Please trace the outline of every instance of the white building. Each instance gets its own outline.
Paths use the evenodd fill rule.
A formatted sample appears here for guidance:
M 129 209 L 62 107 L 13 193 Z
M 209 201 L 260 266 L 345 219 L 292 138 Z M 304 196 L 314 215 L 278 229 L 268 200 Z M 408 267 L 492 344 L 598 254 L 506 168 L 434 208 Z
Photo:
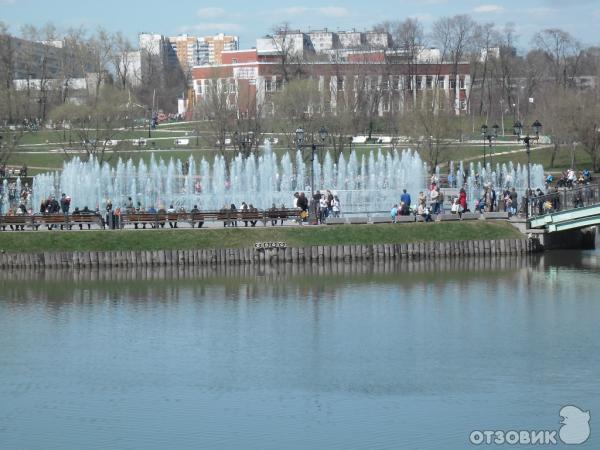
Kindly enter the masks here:
M 140 33 L 138 37 L 139 46 L 140 50 L 144 50 L 149 54 L 153 56 L 158 56 L 162 57 L 164 54 L 166 39 L 165 37 L 159 34 L 144 33 Z
M 320 53 L 327 51 L 332 50 L 339 47 L 339 40 L 337 34 L 326 29 L 324 30 L 320 30 L 310 31 L 307 33 L 312 43 L 315 52 Z
M 122 56 L 119 62 L 119 71 L 126 76 L 128 83 L 132 86 L 137 86 L 141 85 L 143 77 L 142 60 L 142 52 L 138 49 L 137 51 L 126 52 Z
M 353 49 L 361 47 L 363 43 L 363 34 L 354 30 L 352 31 L 341 31 L 336 33 L 338 37 L 340 47 L 343 48 Z
M 257 39 L 257 44 L 256 48 L 259 55 L 280 54 L 284 52 L 290 55 L 302 57 L 310 53 L 314 53 L 315 50 L 309 36 L 301 31 L 291 31 L 279 33 L 273 36 L 267 36 Z
M 372 31 L 364 33 L 364 43 L 368 48 L 381 49 L 386 49 L 390 47 L 391 41 L 390 35 L 386 32 L 379 32 Z

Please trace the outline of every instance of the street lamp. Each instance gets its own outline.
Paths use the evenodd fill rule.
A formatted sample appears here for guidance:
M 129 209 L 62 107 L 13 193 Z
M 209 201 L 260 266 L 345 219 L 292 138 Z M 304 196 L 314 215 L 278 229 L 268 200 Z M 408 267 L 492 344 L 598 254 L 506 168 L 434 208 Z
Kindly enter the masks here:
M 300 127 L 298 128 L 297 128 L 295 132 L 296 136 L 297 149 L 300 149 L 302 145 L 304 138 L 304 130 Z
M 483 139 L 483 160 L 484 168 L 486 165 L 486 141 L 488 141 L 490 149 L 490 163 L 492 163 L 492 140 L 496 141 L 499 127 L 496 123 L 492 127 L 492 131 L 488 132 L 488 127 L 485 123 L 481 128 L 481 132 Z
M 530 159 L 531 143 L 532 139 L 539 140 L 539 135 L 542 128 L 542 124 L 537 119 L 531 126 L 532 131 L 535 133 L 535 138 L 529 136 L 529 133 L 522 139 L 525 144 L 526 146 L 527 160 L 527 189 L 524 201 L 525 201 L 526 226 L 529 227 L 529 199 L 531 195 L 531 184 L 530 169 L 531 163 Z M 514 131 L 518 138 L 518 141 L 522 140 L 520 137 L 523 131 L 523 127 L 521 123 L 517 121 L 514 125 Z
M 311 149 L 311 157 L 310 172 L 311 182 L 310 186 L 311 192 L 311 204 L 315 203 L 314 202 L 314 167 L 315 153 L 318 147 L 324 147 L 326 138 L 328 137 L 328 131 L 323 125 L 318 132 L 321 143 L 315 143 L 314 134 L 311 134 L 311 143 L 304 143 L 305 137 L 305 132 L 303 128 L 299 127 L 295 130 L 296 140 L 296 146 L 297 150 L 299 150 L 310 147 Z M 313 209 L 312 214 L 314 214 L 316 219 L 316 209 L 314 206 Z

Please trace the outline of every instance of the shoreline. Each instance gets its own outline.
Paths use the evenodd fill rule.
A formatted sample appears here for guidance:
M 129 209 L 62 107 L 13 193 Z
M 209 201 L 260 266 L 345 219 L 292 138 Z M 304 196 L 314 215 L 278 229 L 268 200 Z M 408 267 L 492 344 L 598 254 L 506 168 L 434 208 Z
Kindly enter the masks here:
M 65 268 L 74 269 L 92 267 L 153 267 L 174 266 L 179 267 L 281 264 L 292 263 L 312 263 L 321 264 L 339 261 L 350 262 L 360 261 L 431 260 L 442 258 L 517 256 L 541 252 L 544 248 L 537 239 L 510 238 L 508 239 L 416 242 L 396 244 L 320 245 L 301 247 L 240 248 L 197 249 L 191 250 L 91 251 L 34 252 L 26 253 L 6 252 L 0 253 L 0 268 L 6 269 L 21 268 Z

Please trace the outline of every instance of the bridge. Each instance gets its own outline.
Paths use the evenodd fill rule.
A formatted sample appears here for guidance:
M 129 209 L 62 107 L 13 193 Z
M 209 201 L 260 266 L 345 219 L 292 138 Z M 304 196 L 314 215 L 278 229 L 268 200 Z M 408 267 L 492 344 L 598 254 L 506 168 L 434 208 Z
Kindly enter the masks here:
M 543 196 L 534 196 L 530 198 L 531 211 L 530 228 L 546 229 L 548 233 L 551 233 L 600 225 L 600 184 L 589 184 L 571 189 L 565 188 Z

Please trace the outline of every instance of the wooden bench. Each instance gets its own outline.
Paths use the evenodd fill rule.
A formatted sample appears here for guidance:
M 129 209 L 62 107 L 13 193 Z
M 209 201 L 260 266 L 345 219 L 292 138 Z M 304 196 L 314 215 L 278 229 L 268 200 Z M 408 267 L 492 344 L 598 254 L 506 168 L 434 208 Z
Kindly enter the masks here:
M 286 220 L 297 220 L 299 215 L 299 210 L 291 208 L 282 208 L 278 209 L 270 209 L 265 212 L 266 220 L 276 221 L 281 220 L 281 221 Z
M 78 214 L 73 214 L 68 217 L 68 223 L 71 228 L 74 225 L 79 225 L 81 229 L 83 225 L 88 225 L 88 230 L 91 225 L 98 225 L 101 229 L 103 226 L 103 222 L 101 217 L 93 213 L 80 213 Z
M 4 232 L 8 226 L 12 230 L 16 230 L 23 229 L 27 226 L 33 227 L 33 216 L 29 215 L 4 215 L 0 217 L 0 226 Z
M 129 213 L 121 214 L 120 219 L 120 228 L 124 228 L 128 224 L 133 224 L 137 229 L 139 224 L 144 227 L 149 224 L 154 228 L 158 228 L 159 226 L 163 226 L 167 220 L 167 213 L 149 213 L 145 212 L 143 213 Z
M 63 214 L 40 214 L 33 216 L 33 221 L 32 226 L 37 230 L 40 226 L 45 225 L 51 228 L 56 225 L 65 226 L 69 225 L 68 221 L 68 217 Z

